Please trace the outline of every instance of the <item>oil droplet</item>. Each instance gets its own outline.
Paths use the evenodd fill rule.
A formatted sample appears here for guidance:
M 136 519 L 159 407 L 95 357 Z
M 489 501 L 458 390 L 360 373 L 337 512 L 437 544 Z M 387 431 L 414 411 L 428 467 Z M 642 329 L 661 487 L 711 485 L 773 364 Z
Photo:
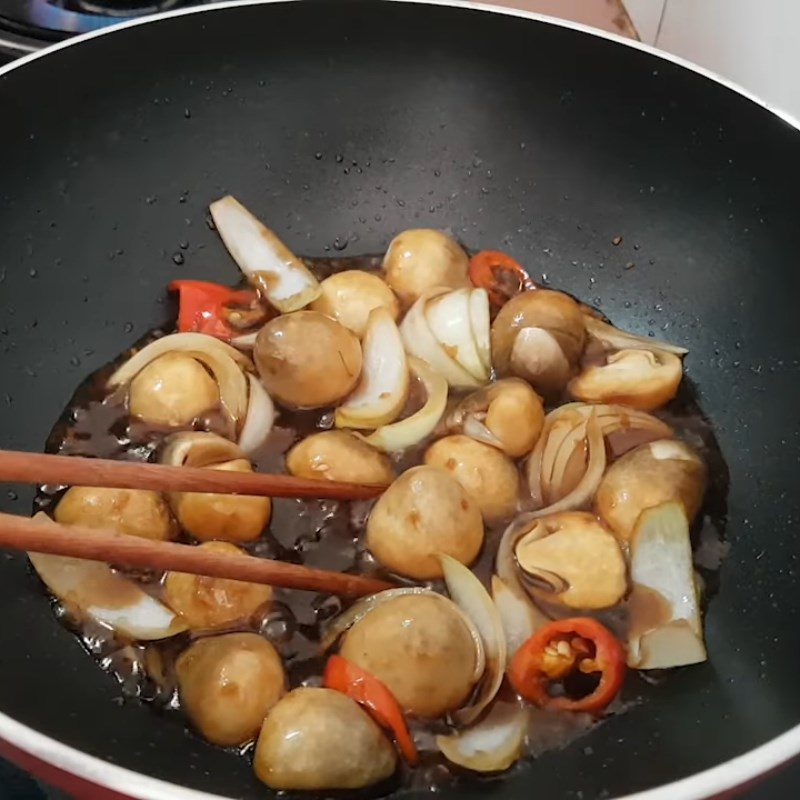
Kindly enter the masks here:
M 342 163 L 343 161 L 343 157 L 341 154 L 337 154 L 335 157 L 336 164 L 337 163 Z
M 180 249 L 184 250 L 188 249 L 189 245 L 189 241 L 184 240 L 180 242 L 179 241 L 179 245 Z
M 341 237 L 341 238 L 337 236 L 334 241 L 333 246 L 335 250 L 339 251 L 343 251 L 347 248 L 349 241 L 348 237 Z
M 186 119 L 190 119 L 191 117 L 191 112 L 189 108 L 185 108 L 184 111 L 184 116 Z
M 321 160 L 322 158 L 322 152 L 319 152 L 319 151 L 315 153 L 314 156 L 316 160 Z
M 7 494 L 8 499 L 12 501 L 16 501 L 18 499 L 18 495 L 16 492 L 12 491 L 8 491 Z
M 185 260 L 183 253 L 179 252 L 175 252 L 172 256 L 172 260 L 176 265 L 180 265 L 184 264 Z

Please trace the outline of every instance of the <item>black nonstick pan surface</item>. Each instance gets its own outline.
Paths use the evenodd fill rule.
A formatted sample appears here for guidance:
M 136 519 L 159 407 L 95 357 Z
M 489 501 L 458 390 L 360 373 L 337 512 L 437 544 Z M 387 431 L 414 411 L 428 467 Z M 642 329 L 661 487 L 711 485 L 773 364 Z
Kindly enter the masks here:
M 595 303 L 618 325 L 687 345 L 688 376 L 717 433 L 730 473 L 726 534 L 731 546 L 706 622 L 710 661 L 678 672 L 656 689 L 641 682 L 640 703 L 563 751 L 549 753 L 502 781 L 466 780 L 443 792 L 442 798 L 617 798 L 685 778 L 755 749 L 800 723 L 798 555 L 800 551 L 800 342 L 798 338 L 800 134 L 792 125 L 732 89 L 650 52 L 550 23 L 465 7 L 336 1 L 213 8 L 135 25 L 56 50 L 0 74 L 0 445 L 38 451 L 79 381 L 171 316 L 163 286 L 175 276 L 235 282 L 236 269 L 205 220 L 209 201 L 233 192 L 303 255 L 379 253 L 400 228 L 446 228 L 469 247 L 505 249 L 545 281 Z M 188 797 L 178 787 L 236 798 L 268 797 L 245 761 L 188 734 L 181 719 L 120 698 L 117 686 L 58 622 L 24 558 L 6 553 L 0 562 L 0 737 L 98 783 L 135 796 Z M 719 792 L 800 751 L 798 731 L 723 771 L 644 797 L 701 797 Z M 177 785 L 147 783 L 30 735 L 28 728 L 115 766 Z M 31 491 L 8 486 L 0 495 L 2 511 L 28 513 Z

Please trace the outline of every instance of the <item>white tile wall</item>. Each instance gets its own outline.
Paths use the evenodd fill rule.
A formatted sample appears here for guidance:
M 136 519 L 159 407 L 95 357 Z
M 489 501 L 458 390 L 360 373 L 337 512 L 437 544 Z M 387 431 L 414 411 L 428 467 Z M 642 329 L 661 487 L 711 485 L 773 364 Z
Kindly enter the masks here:
M 661 25 L 655 45 L 693 61 L 733 80 L 774 106 L 800 119 L 800 0 L 667 0 Z M 637 25 L 635 9 L 640 3 L 635 0 L 627 0 L 628 10 Z
M 641 40 L 649 44 L 655 44 L 657 34 L 663 11 L 667 0 L 625 0 L 625 6 Z

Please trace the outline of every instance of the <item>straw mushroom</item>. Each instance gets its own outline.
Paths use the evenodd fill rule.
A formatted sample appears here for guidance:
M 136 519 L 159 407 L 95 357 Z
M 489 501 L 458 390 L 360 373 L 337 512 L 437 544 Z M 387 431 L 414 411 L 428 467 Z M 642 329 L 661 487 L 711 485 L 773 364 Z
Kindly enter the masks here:
M 402 707 L 410 713 L 425 717 L 437 717 L 460 707 L 467 699 L 482 673 L 483 665 L 473 634 L 457 607 L 446 598 L 429 593 L 400 595 L 378 605 L 355 623 L 344 636 L 340 651 L 342 656 L 374 675 L 388 687 Z
M 627 590 L 625 559 L 615 537 L 590 513 L 569 511 L 550 515 L 533 520 L 531 527 L 518 541 L 515 548 L 515 556 L 523 584 L 534 597 L 572 609 L 601 609 L 617 604 Z
M 637 409 L 650 410 L 659 408 L 674 398 L 682 377 L 682 363 L 677 355 L 659 350 L 623 349 L 607 356 L 604 364 L 588 366 L 569 383 L 569 392 L 574 398 L 588 402 L 603 403 L 620 403 Z
M 328 316 L 340 323 L 360 338 L 364 335 L 369 315 L 373 309 L 381 307 L 386 309 L 394 321 L 398 319 L 400 312 L 398 299 L 386 283 L 377 275 L 360 270 L 347 270 L 333 274 L 321 282 L 321 296 L 310 305 L 310 309 Z
M 289 473 L 297 477 L 380 485 L 391 483 L 394 477 L 391 463 L 386 455 L 368 444 L 362 439 L 347 431 L 331 430 L 313 434 L 305 438 L 292 448 L 286 456 L 286 466 Z
M 200 630 L 216 628 L 229 623 L 251 617 L 258 609 L 270 603 L 273 593 L 271 586 L 234 580 L 174 572 L 167 572 L 164 584 L 164 600 L 171 609 L 179 614 L 191 629 Z M 197 545 L 207 551 L 220 554 L 238 555 L 243 552 L 233 544 L 215 541 Z
M 629 542 L 639 517 L 643 510 L 671 501 L 680 501 L 690 522 L 699 510 L 707 484 L 707 468 L 698 455 L 685 443 L 670 439 L 661 439 L 638 447 L 618 459 L 608 470 L 599 485 L 595 499 L 595 510 L 621 540 Z
M 517 378 L 508 378 L 499 380 L 485 388 L 472 393 L 459 403 L 447 419 L 448 431 L 462 433 L 476 440 L 496 447 L 512 458 L 517 458 L 529 453 L 536 443 L 543 429 L 545 418 L 542 400 L 526 382 Z
M 169 502 L 178 521 L 184 530 L 201 541 L 249 542 L 259 538 L 267 524 L 271 514 L 271 498 L 228 494 L 191 492 L 169 493 Z M 253 467 L 235 444 L 215 434 L 208 432 L 183 432 L 168 437 L 161 459 L 162 463 L 177 466 L 199 467 L 227 472 L 252 473 Z
M 301 311 L 277 317 L 266 324 L 259 333 L 254 347 L 254 358 L 261 378 L 271 396 L 284 405 L 296 408 L 315 408 L 335 404 L 354 389 L 361 373 L 362 355 L 358 339 L 353 332 L 334 320 L 316 311 Z
M 540 289 L 521 293 L 506 303 L 495 318 L 491 331 L 492 360 L 497 373 L 502 377 L 512 375 L 525 379 L 539 392 L 549 397 L 555 397 L 564 389 L 583 350 L 586 334 L 580 307 L 572 298 L 560 292 Z
M 398 296 L 404 307 L 408 308 L 426 291 L 435 287 L 459 288 L 467 285 L 468 257 L 458 243 L 440 231 L 429 229 L 412 229 L 401 232 L 393 239 L 384 257 L 383 265 L 385 280 Z
M 223 746 L 241 745 L 255 738 L 267 713 L 286 692 L 286 679 L 280 657 L 272 645 L 256 633 L 233 633 L 200 639 L 189 646 L 177 659 L 176 670 L 181 703 L 193 724 L 208 741 Z
M 253 766 L 258 778 L 274 790 L 321 791 L 339 789 L 352 790 L 372 785 L 386 779 L 395 771 L 397 759 L 394 748 L 371 717 L 346 695 L 330 689 L 301 687 L 290 692 L 273 707 L 264 721 L 255 751 Z
M 470 564 L 478 554 L 483 541 L 483 526 L 479 508 L 456 480 L 443 470 L 425 465 L 407 470 L 388 488 L 375 505 L 367 524 L 367 546 L 380 563 L 392 571 L 405 576 L 420 579 L 440 577 L 443 571 L 436 554 L 445 553 L 465 564 Z
M 453 435 L 442 438 L 429 447 L 424 458 L 426 464 L 442 469 L 453 476 L 477 505 L 487 524 L 492 524 L 512 516 L 516 510 L 518 497 L 519 477 L 513 462 L 498 449 L 463 435 Z
M 163 496 L 156 491 L 82 486 L 72 486 L 62 497 L 56 508 L 54 516 L 57 522 L 68 525 L 78 525 L 163 541 L 174 538 L 178 530 Z
M 204 366 L 189 354 L 178 352 L 168 352 L 145 366 L 133 379 L 130 384 L 129 405 L 131 415 L 153 424 L 175 427 L 189 425 L 200 415 L 218 405 L 220 396 L 218 384 Z

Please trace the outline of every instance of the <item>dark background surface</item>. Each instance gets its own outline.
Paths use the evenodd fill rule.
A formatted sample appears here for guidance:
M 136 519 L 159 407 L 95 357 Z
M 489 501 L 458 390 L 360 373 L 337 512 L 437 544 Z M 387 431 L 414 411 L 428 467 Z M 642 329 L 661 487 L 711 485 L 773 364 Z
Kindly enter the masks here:
M 133 28 L 50 56 L 0 79 L 0 243 L 0 442 L 7 447 L 38 450 L 78 381 L 167 317 L 163 286 L 174 276 L 233 281 L 237 272 L 205 220 L 208 201 L 233 191 L 300 253 L 323 255 L 346 242 L 346 254 L 380 251 L 400 228 L 427 226 L 448 229 L 468 246 L 506 249 L 539 276 L 598 305 L 619 325 L 689 345 L 688 374 L 718 433 L 732 475 L 727 533 L 733 547 L 707 618 L 709 663 L 681 671 L 660 687 L 637 686 L 634 708 L 563 751 L 548 754 L 503 782 L 465 782 L 443 797 L 527 797 L 533 784 L 541 796 L 569 799 L 622 794 L 680 778 L 741 753 L 800 722 L 800 633 L 797 583 L 800 435 L 800 351 L 796 307 L 800 284 L 796 191 L 800 181 L 800 138 L 797 131 L 738 95 L 656 57 L 576 32 L 475 11 L 333 2 L 231 9 Z M 0 653 L 0 710 L 104 759 L 197 788 L 244 797 L 266 796 L 245 762 L 189 736 L 176 715 L 155 716 L 149 708 L 117 702 L 118 690 L 56 621 L 20 557 L 0 559 Z M 31 494 L 21 489 L 0 494 L 0 509 L 27 514 Z

